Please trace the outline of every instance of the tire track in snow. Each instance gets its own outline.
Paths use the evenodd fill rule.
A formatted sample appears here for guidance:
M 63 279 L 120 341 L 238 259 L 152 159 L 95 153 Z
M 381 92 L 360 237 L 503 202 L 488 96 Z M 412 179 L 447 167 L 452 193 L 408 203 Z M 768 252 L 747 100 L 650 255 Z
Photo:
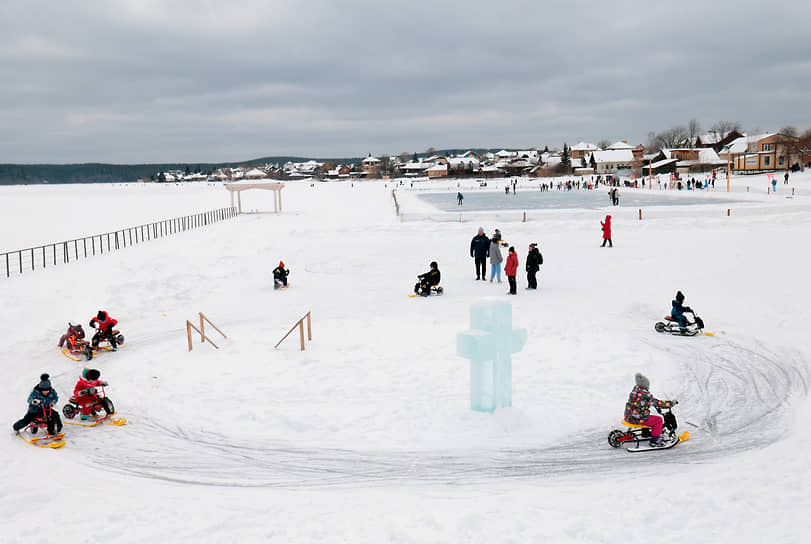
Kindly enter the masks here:
M 126 428 L 94 437 L 96 448 L 81 455 L 104 469 L 142 477 L 195 485 L 242 487 L 274 487 L 285 488 L 374 486 L 435 483 L 453 485 L 476 484 L 506 479 L 529 480 L 565 474 L 579 474 L 638 469 L 640 457 L 610 448 L 605 440 L 610 428 L 594 427 L 576 431 L 576 437 L 561 443 L 525 449 L 418 451 L 401 450 L 387 451 L 297 447 L 276 439 L 238 441 L 216 433 L 173 427 L 151 419 L 141 419 Z M 656 468 L 663 464 L 688 464 L 767 446 L 785 435 L 785 414 L 792 401 L 808 394 L 810 380 L 807 362 L 798 354 L 775 354 L 760 344 L 751 347 L 719 337 L 675 344 L 671 338 L 657 337 L 647 342 L 653 350 L 665 352 L 681 363 L 683 375 L 679 409 L 680 431 L 691 430 L 692 440 L 674 449 L 647 455 L 646 466 Z

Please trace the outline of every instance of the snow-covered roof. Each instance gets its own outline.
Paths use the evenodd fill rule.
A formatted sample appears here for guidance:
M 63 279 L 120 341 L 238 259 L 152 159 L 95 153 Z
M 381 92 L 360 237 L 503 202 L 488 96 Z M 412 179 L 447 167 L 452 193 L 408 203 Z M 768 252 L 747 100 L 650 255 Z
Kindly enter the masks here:
M 418 162 L 409 161 L 405 164 L 401 166 L 401 170 L 423 170 L 429 167 L 431 164 L 418 161 Z
M 613 144 L 606 149 L 609 150 L 630 150 L 635 148 L 626 142 L 622 141 L 618 141 Z
M 632 147 L 627 149 L 613 149 L 602 151 L 594 151 L 592 154 L 596 163 L 630 163 L 634 161 L 632 150 L 631 152 Z
M 362 163 L 369 164 L 375 164 L 380 162 L 380 159 L 373 157 L 370 156 L 362 160 Z
M 447 166 L 444 164 L 437 164 L 433 166 L 432 166 L 425 171 L 427 172 L 447 172 Z
M 244 174 L 246 178 L 262 178 L 266 176 L 265 172 L 256 168 L 253 168 Z
M 673 159 L 667 158 L 669 159 L 665 159 L 652 163 L 651 166 L 655 169 L 657 169 L 668 164 L 672 163 L 677 162 L 677 159 Z M 643 171 L 648 168 L 647 166 L 643 168 Z
M 592 151 L 599 150 L 599 147 L 593 144 L 584 142 L 581 141 L 570 148 L 574 150 Z

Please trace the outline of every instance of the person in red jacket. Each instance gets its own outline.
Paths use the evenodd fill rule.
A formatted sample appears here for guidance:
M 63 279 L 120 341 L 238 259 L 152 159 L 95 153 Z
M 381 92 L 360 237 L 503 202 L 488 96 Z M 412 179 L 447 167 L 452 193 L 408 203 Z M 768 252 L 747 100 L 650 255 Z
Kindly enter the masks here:
M 117 350 L 117 342 L 113 334 L 113 328 L 119 322 L 113 318 L 105 311 L 99 310 L 96 317 L 92 318 L 89 323 L 91 328 L 98 328 L 98 330 L 92 339 L 91 343 L 94 348 L 98 347 L 99 342 L 103 338 L 107 339 L 110 343 L 113 351 Z
M 74 396 L 79 405 L 82 419 L 88 419 L 93 415 L 93 408 L 97 400 L 95 388 L 99 386 L 106 386 L 107 382 L 100 380 L 100 371 L 95 369 L 84 369 L 74 388 Z
M 601 247 L 605 247 L 606 242 L 609 242 L 609 247 L 613 247 L 612 237 L 611 230 L 611 215 L 606 215 L 604 222 L 601 222 L 603 234 L 603 242 Z
M 518 265 L 518 258 L 514 247 L 510 246 L 505 265 L 505 271 L 510 287 L 510 291 L 506 294 L 517 295 L 517 288 L 516 277 Z

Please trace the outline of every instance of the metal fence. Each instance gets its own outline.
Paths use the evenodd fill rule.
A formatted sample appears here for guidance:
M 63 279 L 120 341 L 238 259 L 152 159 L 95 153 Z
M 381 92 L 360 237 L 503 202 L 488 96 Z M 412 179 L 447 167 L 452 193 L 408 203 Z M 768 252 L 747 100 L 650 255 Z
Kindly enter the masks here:
M 127 228 L 102 234 L 8 252 L 0 254 L 0 271 L 5 270 L 5 277 L 50 266 L 55 266 L 91 256 L 121 249 L 154 239 L 212 224 L 238 215 L 236 208 L 229 207 Z

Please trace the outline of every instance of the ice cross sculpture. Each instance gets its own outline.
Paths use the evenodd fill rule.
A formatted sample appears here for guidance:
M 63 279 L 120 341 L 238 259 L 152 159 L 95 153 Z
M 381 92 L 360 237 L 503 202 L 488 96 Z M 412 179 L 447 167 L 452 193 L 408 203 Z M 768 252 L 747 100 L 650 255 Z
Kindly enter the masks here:
M 492 413 L 498 408 L 512 406 L 512 379 L 511 354 L 519 352 L 527 341 L 527 329 L 512 329 L 512 304 L 499 298 L 486 298 L 471 305 L 470 322 L 471 330 L 457 333 L 457 355 L 470 360 L 470 401 L 472 410 Z

